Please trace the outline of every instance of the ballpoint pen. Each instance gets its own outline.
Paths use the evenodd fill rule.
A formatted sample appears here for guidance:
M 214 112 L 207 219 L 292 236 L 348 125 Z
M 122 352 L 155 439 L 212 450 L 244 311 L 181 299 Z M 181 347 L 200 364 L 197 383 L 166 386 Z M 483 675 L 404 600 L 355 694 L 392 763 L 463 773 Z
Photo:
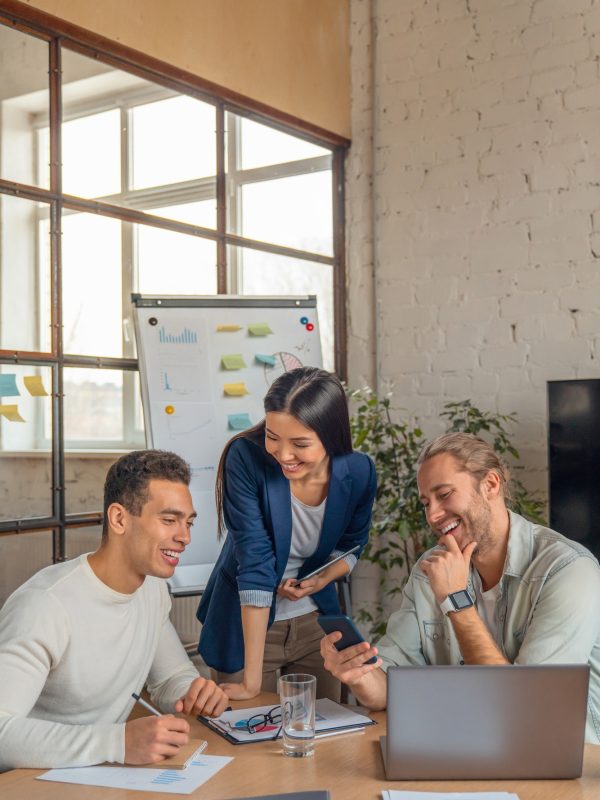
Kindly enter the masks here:
M 157 716 L 162 716 L 161 712 L 159 711 L 153 706 L 142 698 L 141 699 L 140 695 L 134 692 L 132 693 L 132 697 L 143 706 L 152 713 Z

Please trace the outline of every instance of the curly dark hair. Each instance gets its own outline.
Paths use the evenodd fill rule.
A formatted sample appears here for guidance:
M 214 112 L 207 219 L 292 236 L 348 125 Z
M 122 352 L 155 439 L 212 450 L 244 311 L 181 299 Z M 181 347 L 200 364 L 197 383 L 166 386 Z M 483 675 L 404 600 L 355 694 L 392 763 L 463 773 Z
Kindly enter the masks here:
M 108 535 L 107 510 L 112 503 L 120 503 L 130 513 L 138 517 L 149 498 L 148 486 L 151 480 L 165 480 L 189 486 L 191 475 L 189 466 L 180 456 L 168 451 L 153 449 L 133 451 L 122 456 L 110 467 L 105 480 L 104 489 L 104 516 L 102 536 L 104 541 Z

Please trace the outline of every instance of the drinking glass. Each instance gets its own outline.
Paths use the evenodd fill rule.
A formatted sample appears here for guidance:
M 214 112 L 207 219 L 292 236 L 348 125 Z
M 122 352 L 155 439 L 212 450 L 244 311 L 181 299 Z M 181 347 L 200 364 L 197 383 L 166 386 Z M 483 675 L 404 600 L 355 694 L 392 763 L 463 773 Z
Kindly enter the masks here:
M 288 674 L 280 677 L 279 684 L 282 718 L 283 751 L 284 755 L 294 757 L 303 757 L 312 756 L 314 752 L 315 724 L 316 677 L 308 674 Z

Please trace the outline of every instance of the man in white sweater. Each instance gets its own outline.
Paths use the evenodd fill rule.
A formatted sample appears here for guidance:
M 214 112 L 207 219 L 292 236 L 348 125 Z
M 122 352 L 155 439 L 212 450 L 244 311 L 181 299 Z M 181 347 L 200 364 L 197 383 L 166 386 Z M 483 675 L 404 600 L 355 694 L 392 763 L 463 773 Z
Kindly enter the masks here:
M 149 765 L 174 754 L 188 741 L 189 723 L 172 713 L 220 715 L 227 704 L 227 696 L 214 682 L 201 678 L 189 660 L 169 619 L 170 601 L 164 579 L 171 576 L 189 540 L 195 514 L 189 489 L 190 473 L 187 464 L 175 454 L 155 450 L 136 451 L 123 456 L 109 469 L 104 488 L 104 529 L 98 551 L 41 570 L 9 597 L 0 613 L 0 768 L 81 766 L 107 762 Z M 153 702 L 165 713 L 126 722 L 134 704 L 133 692 L 139 693 L 146 683 Z

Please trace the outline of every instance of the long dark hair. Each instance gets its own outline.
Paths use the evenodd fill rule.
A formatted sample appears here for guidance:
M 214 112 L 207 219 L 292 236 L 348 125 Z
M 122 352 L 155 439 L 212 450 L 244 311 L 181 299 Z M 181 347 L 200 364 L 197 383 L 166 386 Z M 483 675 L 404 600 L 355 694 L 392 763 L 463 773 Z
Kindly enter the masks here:
M 282 374 L 273 382 L 264 399 L 264 412 L 281 412 L 288 413 L 317 435 L 329 457 L 353 452 L 347 399 L 342 384 L 336 375 L 315 367 L 301 367 Z M 215 493 L 220 537 L 225 531 L 223 512 L 223 505 L 226 457 L 232 443 L 239 438 L 248 438 L 264 449 L 265 431 L 265 419 L 260 423 L 230 439 L 224 449 L 219 462 L 216 480 Z

